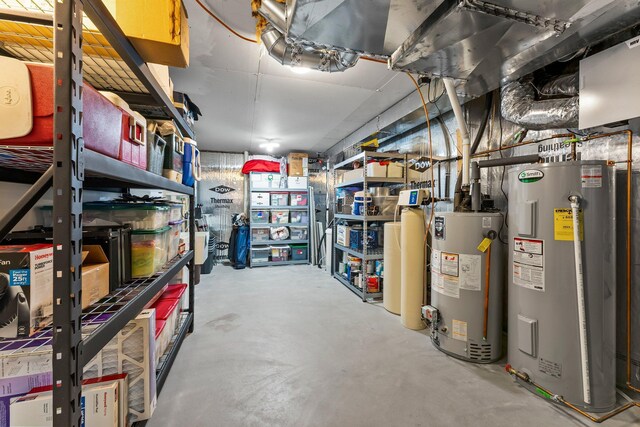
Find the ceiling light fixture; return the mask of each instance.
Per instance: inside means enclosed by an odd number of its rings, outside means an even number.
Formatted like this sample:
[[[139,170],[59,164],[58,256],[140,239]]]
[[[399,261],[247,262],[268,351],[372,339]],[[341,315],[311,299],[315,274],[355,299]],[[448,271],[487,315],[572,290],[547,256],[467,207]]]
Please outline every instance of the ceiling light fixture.
[[[274,151],[274,149],[280,147],[280,145],[279,143],[271,142],[267,142],[259,145],[260,148],[264,149],[268,152],[270,153]]]
[[[303,74],[307,74],[311,69],[305,67],[299,66],[289,66],[293,73],[302,75]]]

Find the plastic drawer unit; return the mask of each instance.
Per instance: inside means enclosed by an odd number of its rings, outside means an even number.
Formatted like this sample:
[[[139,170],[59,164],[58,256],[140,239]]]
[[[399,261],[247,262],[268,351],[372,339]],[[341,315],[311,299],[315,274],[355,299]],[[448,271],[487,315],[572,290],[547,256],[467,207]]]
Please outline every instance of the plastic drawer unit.
[[[132,277],[136,278],[152,276],[160,270],[167,261],[168,253],[167,249],[168,243],[168,237],[171,227],[167,226],[160,229],[154,230],[134,230],[131,237],[132,243],[131,255],[132,259]]]

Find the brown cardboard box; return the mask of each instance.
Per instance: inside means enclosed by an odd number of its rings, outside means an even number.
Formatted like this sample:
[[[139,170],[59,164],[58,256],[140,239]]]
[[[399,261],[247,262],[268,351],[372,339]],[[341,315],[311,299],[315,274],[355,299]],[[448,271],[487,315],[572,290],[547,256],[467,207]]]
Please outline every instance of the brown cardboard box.
[[[109,293],[109,261],[101,246],[97,245],[83,245],[82,282],[82,309],[86,308],[101,299]]]
[[[288,158],[289,172],[289,176],[296,177],[303,177],[308,176],[308,154],[304,153],[289,153]]]

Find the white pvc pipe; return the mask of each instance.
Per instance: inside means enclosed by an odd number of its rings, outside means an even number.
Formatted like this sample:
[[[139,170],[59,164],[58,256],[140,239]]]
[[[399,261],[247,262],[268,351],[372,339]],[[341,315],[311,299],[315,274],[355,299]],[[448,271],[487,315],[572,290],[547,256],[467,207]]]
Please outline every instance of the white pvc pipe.
[[[463,142],[462,151],[462,185],[464,186],[469,185],[470,159],[470,147],[471,143],[469,133],[465,121],[461,105],[456,95],[454,80],[450,78],[444,78],[443,80],[455,117],[456,118]]]
[[[581,248],[579,210],[580,196],[571,196],[570,198],[573,220],[574,255],[575,259],[576,288],[578,307],[578,314],[582,377],[583,399],[586,404],[591,404],[590,387],[590,377],[587,334],[586,312],[582,260]]]

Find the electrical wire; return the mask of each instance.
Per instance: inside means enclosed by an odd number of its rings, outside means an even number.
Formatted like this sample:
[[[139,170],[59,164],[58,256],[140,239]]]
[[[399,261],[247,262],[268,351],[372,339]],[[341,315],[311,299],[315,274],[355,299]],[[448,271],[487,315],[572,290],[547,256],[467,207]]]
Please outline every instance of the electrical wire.
[[[404,72],[412,81],[420,97],[425,115],[427,125],[428,137],[429,162],[430,168],[430,177],[432,190],[434,185],[433,151],[433,145],[429,115],[429,114],[426,102],[419,85],[413,76],[408,72]],[[427,238],[435,213],[435,200],[433,191],[430,191],[431,195],[431,212],[424,238],[425,243],[426,245]]]
[[[248,38],[240,34],[234,30],[219,18],[210,8],[203,4],[201,0],[195,0],[198,5],[209,15],[213,18],[230,32],[241,39],[253,43],[258,43],[258,40]]]

